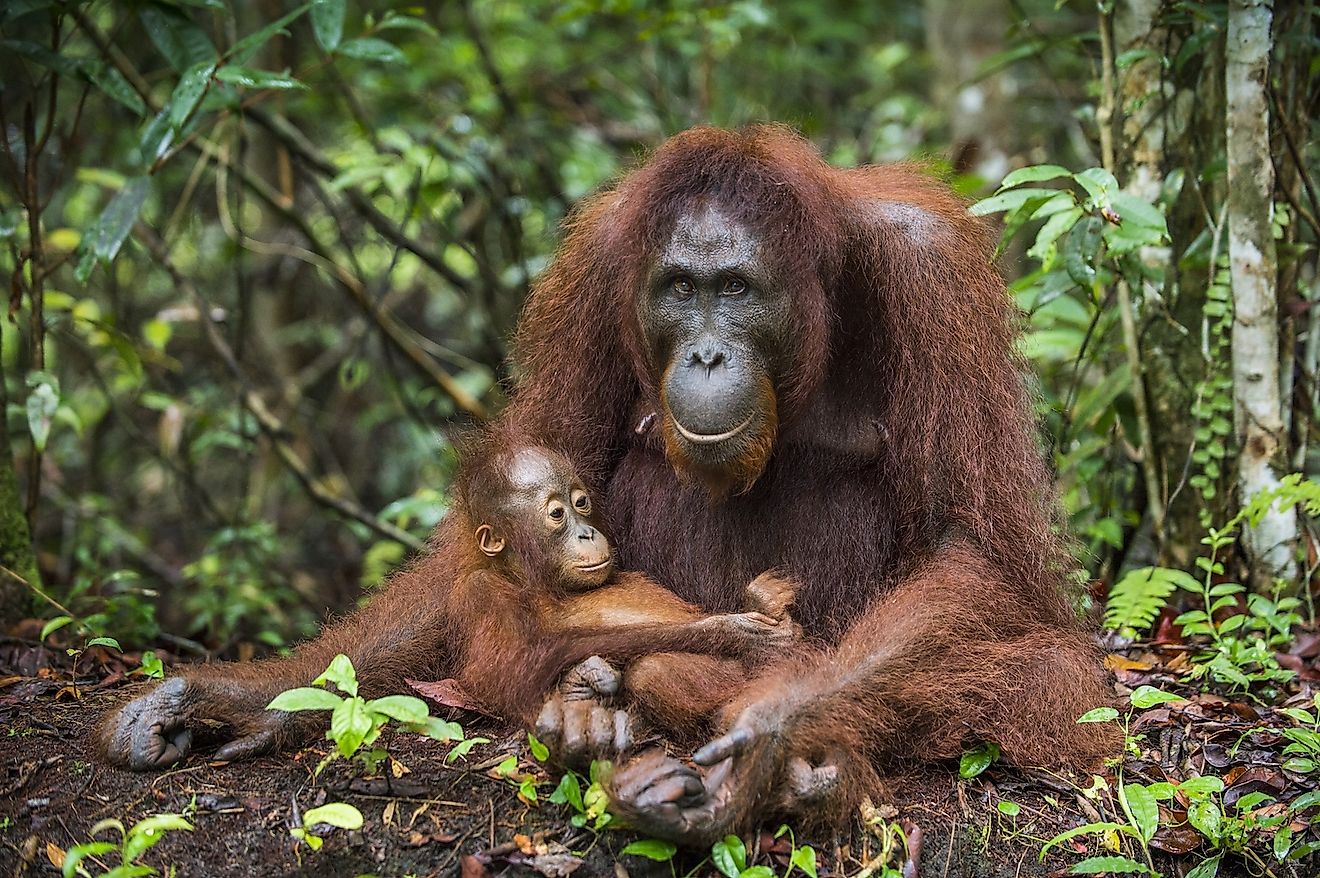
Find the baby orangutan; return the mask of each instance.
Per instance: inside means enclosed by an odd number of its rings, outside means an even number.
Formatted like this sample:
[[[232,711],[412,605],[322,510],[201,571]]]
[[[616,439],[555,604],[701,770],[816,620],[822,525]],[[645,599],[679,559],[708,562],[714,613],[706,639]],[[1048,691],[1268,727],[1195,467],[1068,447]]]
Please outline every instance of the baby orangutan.
[[[490,712],[529,722],[568,669],[574,668],[559,689],[568,698],[578,686],[584,697],[623,692],[641,712],[668,728],[691,728],[694,735],[706,732],[706,722],[730,691],[771,654],[771,648],[794,639],[798,630],[786,612],[795,591],[791,582],[766,573],[748,586],[746,612],[708,615],[639,573],[615,571],[610,544],[598,528],[591,498],[568,461],[558,453],[536,446],[482,455],[468,462],[458,494],[458,513],[472,541],[449,599],[450,643],[456,649],[454,675],[466,694]],[[624,712],[614,714],[614,728],[595,730],[625,748],[630,734]],[[622,680],[603,660],[582,661],[595,656],[624,663]],[[729,680],[730,686],[710,685],[721,678]]]

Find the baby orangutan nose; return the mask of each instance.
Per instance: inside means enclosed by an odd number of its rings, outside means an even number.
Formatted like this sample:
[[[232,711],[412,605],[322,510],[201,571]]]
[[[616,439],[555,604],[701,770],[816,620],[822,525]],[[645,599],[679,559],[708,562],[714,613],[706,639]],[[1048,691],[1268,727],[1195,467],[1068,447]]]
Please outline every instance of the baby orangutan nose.
[[[607,541],[595,527],[583,524],[578,526],[577,533],[578,568],[585,570],[593,570],[600,566],[609,562],[611,558],[610,546]]]

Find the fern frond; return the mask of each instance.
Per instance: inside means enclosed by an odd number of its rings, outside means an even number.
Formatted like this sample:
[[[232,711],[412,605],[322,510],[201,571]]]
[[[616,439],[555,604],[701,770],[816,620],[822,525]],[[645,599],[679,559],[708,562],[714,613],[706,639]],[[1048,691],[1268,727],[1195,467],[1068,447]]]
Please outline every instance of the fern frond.
[[[1117,630],[1128,637],[1148,631],[1161,610],[1166,606],[1169,598],[1178,587],[1194,592],[1200,592],[1200,585],[1194,577],[1184,571],[1161,567],[1146,567],[1129,571],[1111,588],[1106,604],[1104,623],[1106,628]]]

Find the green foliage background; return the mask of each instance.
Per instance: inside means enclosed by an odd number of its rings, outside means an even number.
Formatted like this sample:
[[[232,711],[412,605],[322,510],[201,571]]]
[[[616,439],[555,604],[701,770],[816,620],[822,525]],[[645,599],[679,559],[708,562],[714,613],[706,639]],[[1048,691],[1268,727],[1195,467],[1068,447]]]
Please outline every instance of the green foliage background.
[[[0,270],[15,280],[1,350],[11,447],[46,589],[92,629],[140,642],[164,630],[221,651],[253,639],[273,646],[312,632],[326,610],[347,608],[418,544],[444,513],[453,428],[498,408],[509,386],[505,346],[531,279],[547,264],[571,204],[686,126],[776,120],[799,128],[839,165],[919,158],[969,196],[993,192],[956,129],[966,107],[940,88],[952,59],[930,39],[934,3],[582,0],[431,3],[188,0],[114,3],[14,0],[0,12],[4,189],[0,190]],[[1096,252],[1098,225],[1059,240],[1089,260],[1084,282],[1052,254],[1008,245],[1001,262],[1028,317],[1024,351],[1039,368],[1042,413],[1084,565],[1111,574],[1140,539],[1142,504],[1127,374],[1110,291],[1117,275]],[[969,3],[983,22],[978,71],[960,85],[1011,81],[1011,143],[1000,144],[1014,167],[1048,161],[1076,171],[1098,164],[1099,53],[1094,3]],[[1164,60],[1168,75],[1193,82],[1222,46],[1223,7],[1173,2],[1167,24],[1185,49]],[[1204,299],[1209,245],[1176,221],[1168,228]],[[1178,170],[1213,211],[1223,163],[1211,153]],[[1173,219],[1190,190],[1183,185],[1146,204]],[[1313,49],[1313,17],[1291,36]],[[1313,260],[1313,247],[1299,239],[1296,260]],[[1304,272],[1291,294],[1309,303]],[[1314,94],[1309,67],[1297,102]],[[1152,307],[1143,320],[1181,319]]]

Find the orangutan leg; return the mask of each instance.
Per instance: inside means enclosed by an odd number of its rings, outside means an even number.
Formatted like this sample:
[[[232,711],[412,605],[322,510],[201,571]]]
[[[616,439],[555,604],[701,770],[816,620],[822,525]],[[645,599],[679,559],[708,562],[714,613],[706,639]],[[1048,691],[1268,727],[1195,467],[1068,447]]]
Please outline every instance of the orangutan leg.
[[[726,733],[693,754],[698,769],[653,750],[617,768],[610,783],[614,808],[642,832],[698,845],[750,828],[763,814],[776,810],[805,760],[808,766],[837,761],[837,792],[831,794],[832,807],[847,809],[878,784],[873,765],[889,756],[952,758],[974,740],[992,740],[1001,745],[1006,759],[1022,764],[1089,765],[1119,746],[1112,729],[1074,723],[1082,712],[1112,700],[1095,651],[1064,610],[1043,620],[1041,606],[1015,601],[1011,590],[994,579],[983,562],[967,547],[955,546],[869,608],[830,655],[802,657],[751,682],[724,712]]]

